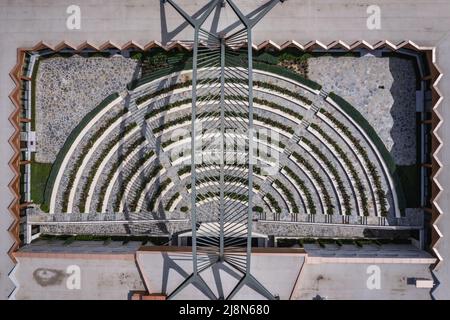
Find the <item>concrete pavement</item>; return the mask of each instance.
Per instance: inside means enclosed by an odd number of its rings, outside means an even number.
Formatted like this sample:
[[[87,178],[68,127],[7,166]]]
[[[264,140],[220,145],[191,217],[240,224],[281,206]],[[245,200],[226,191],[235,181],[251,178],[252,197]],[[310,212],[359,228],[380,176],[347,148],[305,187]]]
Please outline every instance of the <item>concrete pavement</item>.
[[[64,40],[76,46],[87,40],[99,45],[109,40],[120,46],[132,40],[143,46],[153,40],[162,41],[191,39],[192,32],[170,6],[162,7],[159,0],[108,1],[80,0],[45,0],[41,1],[25,0],[14,1],[0,0],[0,106],[0,173],[0,211],[0,298],[6,299],[14,286],[7,276],[13,265],[6,253],[13,243],[7,231],[13,220],[7,209],[13,198],[7,186],[13,175],[8,166],[12,153],[8,140],[14,130],[7,120],[14,107],[8,97],[14,85],[8,74],[16,62],[16,49],[20,47],[31,47],[42,40],[53,46]],[[269,39],[279,44],[292,39],[304,45],[314,39],[327,44],[334,40],[341,40],[351,43],[358,40],[364,40],[373,44],[381,40],[388,40],[394,43],[409,39],[420,45],[437,47],[437,62],[444,76],[439,86],[444,97],[450,96],[450,81],[445,75],[450,73],[450,2],[445,0],[409,0],[401,1],[381,0],[372,2],[381,7],[381,30],[370,30],[366,28],[367,2],[359,0],[289,0],[275,7],[254,30],[254,43],[258,44]],[[443,167],[438,179],[445,189],[437,200],[443,214],[438,224],[444,237],[437,246],[444,260],[436,274],[442,283],[434,293],[436,298],[450,298],[450,248],[446,238],[450,237],[450,198],[448,185],[450,181],[450,150],[448,145],[444,144],[438,155]],[[81,30],[70,30],[66,29],[67,7],[76,3],[81,9]],[[195,12],[205,1],[178,0],[189,12]],[[443,118],[450,119],[450,104],[445,97],[439,108]],[[450,137],[450,126],[445,119],[438,132],[444,140]],[[234,15],[226,13],[228,21],[234,20]],[[239,5],[248,6],[243,1],[238,1]],[[244,13],[252,8],[243,9]]]

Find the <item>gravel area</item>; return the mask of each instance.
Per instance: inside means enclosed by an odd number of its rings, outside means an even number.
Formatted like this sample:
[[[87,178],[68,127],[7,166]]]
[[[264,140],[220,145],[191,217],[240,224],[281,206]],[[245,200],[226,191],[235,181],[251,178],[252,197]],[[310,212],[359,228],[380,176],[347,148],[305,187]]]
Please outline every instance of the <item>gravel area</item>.
[[[92,58],[85,58],[75,55],[69,58],[57,57],[41,61],[37,75],[36,90],[36,126],[37,146],[36,161],[50,163],[54,161],[56,156],[70,133],[85,115],[101,102],[105,98],[113,93],[122,91],[126,88],[126,84],[132,80],[133,76],[137,71],[137,64],[135,60],[118,56],[107,58],[96,57]]]
[[[324,90],[334,92],[348,101],[363,114],[377,132],[394,158],[398,165],[408,165],[416,163],[415,116],[415,76],[413,64],[410,60],[398,58],[381,58],[366,56],[361,58],[349,57],[322,57],[309,59],[309,77],[323,85]]]

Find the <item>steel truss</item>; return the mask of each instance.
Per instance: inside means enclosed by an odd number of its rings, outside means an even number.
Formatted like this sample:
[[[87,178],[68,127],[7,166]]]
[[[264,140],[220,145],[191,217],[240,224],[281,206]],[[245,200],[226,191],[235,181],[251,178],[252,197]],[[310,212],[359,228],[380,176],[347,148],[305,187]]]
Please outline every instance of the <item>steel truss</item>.
[[[174,0],[166,0],[194,29],[192,88],[191,151],[191,212],[193,273],[167,297],[172,298],[191,283],[211,299],[232,299],[245,284],[268,299],[276,298],[250,273],[253,209],[252,203],[254,151],[253,103],[252,42],[252,28],[281,0],[269,0],[257,13],[250,16],[245,16],[232,0],[211,0],[200,17],[195,18],[186,13]],[[225,297],[217,297],[201,276],[202,272],[217,263],[224,263],[238,271],[242,276],[232,291]],[[202,27],[214,9],[219,10],[226,2],[238,18],[240,29],[229,35],[222,33],[208,31]],[[212,166],[217,175],[205,175],[198,179],[198,169],[200,165]],[[213,198],[212,204],[205,210],[200,210],[197,203],[207,198]],[[209,184],[208,192],[204,193],[196,187],[198,182]]]

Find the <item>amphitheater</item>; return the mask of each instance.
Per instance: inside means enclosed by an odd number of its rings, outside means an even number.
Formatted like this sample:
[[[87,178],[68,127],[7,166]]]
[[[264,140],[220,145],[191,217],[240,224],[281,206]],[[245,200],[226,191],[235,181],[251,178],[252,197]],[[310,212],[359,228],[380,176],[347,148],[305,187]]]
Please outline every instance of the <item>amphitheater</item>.
[[[181,47],[167,52],[155,50],[145,54],[131,50],[127,58],[112,51],[74,53],[67,49],[59,53],[43,52],[40,63],[37,53],[27,57],[33,61],[35,80],[36,149],[30,166],[32,177],[34,170],[47,172],[42,181],[31,179],[31,199],[35,202],[30,213],[30,221],[81,222],[77,225],[42,225],[40,232],[79,234],[141,234],[170,236],[190,227],[190,158],[190,143],[192,74],[190,53]],[[257,230],[280,236],[327,237],[324,231],[316,227],[328,225],[421,226],[420,213],[406,203],[402,182],[399,178],[396,161],[385,145],[392,139],[388,130],[394,126],[391,116],[386,117],[394,95],[379,88],[377,79],[363,82],[359,87],[375,86],[378,91],[369,94],[368,100],[384,111],[377,120],[392,126],[372,125],[361,113],[367,113],[365,105],[355,107],[334,92],[327,92],[322,85],[283,65],[295,62],[303,53],[267,52],[259,52],[254,59],[254,79],[255,141],[258,150],[254,169],[254,210]],[[219,181],[217,165],[204,163],[197,181],[199,220],[208,221],[208,212],[218,205]],[[225,117],[232,120],[245,121],[245,98],[232,89],[243,81],[231,75],[226,75],[227,101],[237,107],[225,113]],[[225,179],[236,180],[226,193],[226,198],[237,206],[246,206],[246,201],[239,196],[249,186],[235,176],[240,163],[228,160]],[[404,80],[414,76],[413,64],[406,58],[344,56],[338,52],[330,59],[364,65],[379,60],[407,62],[408,67]],[[218,70],[200,70],[200,81],[204,82],[199,92],[199,96],[219,96],[219,89],[208,85],[208,77],[220,77]],[[209,116],[200,122],[205,128],[218,119],[218,98],[201,107]],[[397,162],[416,162],[414,126],[411,135],[403,138],[402,144],[414,146],[412,152],[407,149]],[[407,124],[416,123],[413,99],[406,94],[406,106],[402,113]],[[89,225],[88,221],[135,220],[140,224]],[[337,236],[361,236],[361,227],[335,231]],[[206,145],[217,139],[217,133],[205,131],[200,138]],[[232,146],[227,154],[228,159],[237,159],[239,152]],[[227,138],[237,142],[243,133],[233,132]],[[310,61],[329,58],[306,55]],[[415,81],[407,92],[415,94]],[[163,60],[160,67],[153,66],[155,60]],[[379,102],[376,96],[388,96]],[[387,144],[393,149],[396,141]],[[41,190],[34,183],[44,186]],[[387,75],[380,73],[381,80]],[[154,68],[151,73],[145,68]],[[96,90],[89,91],[93,84]]]
[[[446,242],[441,241],[446,230],[436,226],[445,222],[438,200],[443,203],[442,188],[437,179],[443,165],[436,156],[443,144],[437,133],[443,122],[436,108],[442,100],[437,84],[443,75],[435,62],[439,53],[428,38],[421,45],[407,40],[396,42],[378,39],[380,33],[362,32],[372,40],[337,41],[349,22],[346,9],[360,18],[362,3],[340,6],[329,3],[308,4],[292,1],[269,0],[264,5],[236,0],[207,0],[201,9],[196,1],[166,0],[156,9],[143,0],[136,0],[151,12],[151,20],[144,19],[147,34],[131,23],[127,33],[120,24],[111,29],[98,28],[112,37],[105,41],[85,20],[82,31],[73,31],[65,41],[18,42],[15,65],[9,74],[15,85],[10,97],[15,109],[8,119],[14,131],[8,141],[15,153],[8,163],[15,176],[7,186],[15,198],[7,205],[12,217],[8,230],[11,237],[5,244],[12,265],[1,266],[13,287],[4,289],[10,299],[365,299],[430,299],[443,294],[442,284],[448,276],[442,274]],[[336,9],[342,16],[336,30],[327,21],[325,33],[310,16],[312,7],[333,17]],[[74,266],[80,268],[82,287],[74,290],[67,284]],[[138,5],[126,5],[125,12],[141,13]],[[318,40],[317,34],[338,37],[325,43]],[[382,287],[368,282],[378,271]],[[112,12],[123,3],[104,4]],[[397,12],[401,4],[382,4]],[[113,41],[115,30],[122,41],[120,46]],[[308,26],[299,26],[306,11]],[[428,32],[423,21],[414,21]],[[83,41],[92,35],[98,42]]]

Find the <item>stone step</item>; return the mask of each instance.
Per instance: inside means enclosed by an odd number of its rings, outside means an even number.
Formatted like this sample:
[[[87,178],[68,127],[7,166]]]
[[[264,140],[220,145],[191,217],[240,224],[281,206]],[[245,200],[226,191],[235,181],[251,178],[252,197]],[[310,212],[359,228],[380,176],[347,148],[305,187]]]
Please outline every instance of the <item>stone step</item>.
[[[327,92],[322,88],[320,91],[320,96],[324,98],[326,98],[328,96],[328,92]]]

